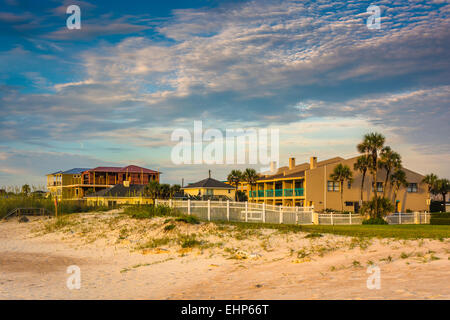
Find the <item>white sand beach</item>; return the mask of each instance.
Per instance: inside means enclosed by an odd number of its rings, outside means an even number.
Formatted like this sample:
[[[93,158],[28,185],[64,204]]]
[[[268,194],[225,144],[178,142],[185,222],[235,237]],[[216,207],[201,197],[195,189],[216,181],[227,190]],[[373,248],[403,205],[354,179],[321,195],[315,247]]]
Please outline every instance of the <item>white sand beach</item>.
[[[160,218],[136,220],[113,211],[105,213],[76,214],[68,217],[63,226],[55,226],[54,219],[33,218],[27,223],[19,223],[16,218],[0,222],[0,299],[450,299],[450,239],[426,240],[362,239],[326,234],[321,237],[305,238],[307,233],[263,229],[241,230],[229,225],[221,226],[211,223],[193,225]],[[381,273],[381,289],[367,289],[367,265],[379,265]],[[65,282],[70,275],[66,272],[69,265],[78,265],[81,271],[81,289],[69,290]],[[179,242],[194,234],[197,242],[190,248],[182,248]],[[172,229],[166,228],[168,224],[175,225]]]

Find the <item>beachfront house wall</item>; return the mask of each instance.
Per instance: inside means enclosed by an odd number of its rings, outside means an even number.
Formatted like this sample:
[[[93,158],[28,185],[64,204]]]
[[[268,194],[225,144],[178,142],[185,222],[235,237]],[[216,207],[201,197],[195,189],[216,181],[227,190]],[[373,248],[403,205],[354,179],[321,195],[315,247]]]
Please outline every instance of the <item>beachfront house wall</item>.
[[[293,167],[281,167],[276,174],[262,176],[252,188],[252,193],[248,190],[249,201],[253,202],[288,206],[297,205],[314,206],[315,210],[320,211],[326,209],[341,211],[341,203],[340,185],[336,182],[337,188],[330,177],[335,167],[340,163],[349,167],[353,174],[353,183],[344,182],[343,189],[343,211],[358,211],[360,206],[362,174],[358,171],[353,170],[354,163],[357,161],[357,157],[346,159],[338,157],[319,162],[313,156],[309,162]],[[412,211],[428,211],[427,201],[428,195],[426,184],[422,183],[423,176],[410,170],[404,168],[408,182],[415,185],[408,187],[401,187],[397,194],[397,210],[401,212]],[[368,201],[373,197],[371,173],[367,171],[363,191],[363,201]],[[292,197],[290,191],[287,197],[284,192],[275,196],[275,189],[288,189],[299,186],[300,182],[303,190],[300,196]],[[386,173],[384,169],[378,169],[377,183],[384,184]],[[394,202],[394,191],[388,180],[386,196]],[[289,178],[289,175],[301,175],[302,171],[305,177]],[[383,195],[381,190],[378,195]],[[332,184],[329,189],[329,182]]]

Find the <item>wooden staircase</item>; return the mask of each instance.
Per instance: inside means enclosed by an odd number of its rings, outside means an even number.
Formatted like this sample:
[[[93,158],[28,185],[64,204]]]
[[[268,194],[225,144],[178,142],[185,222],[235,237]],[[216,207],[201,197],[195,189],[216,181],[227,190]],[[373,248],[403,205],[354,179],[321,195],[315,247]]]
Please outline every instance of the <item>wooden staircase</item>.
[[[16,216],[20,217],[21,216],[37,216],[54,215],[54,213],[44,208],[15,208],[6,215],[3,219],[7,219],[15,215]]]

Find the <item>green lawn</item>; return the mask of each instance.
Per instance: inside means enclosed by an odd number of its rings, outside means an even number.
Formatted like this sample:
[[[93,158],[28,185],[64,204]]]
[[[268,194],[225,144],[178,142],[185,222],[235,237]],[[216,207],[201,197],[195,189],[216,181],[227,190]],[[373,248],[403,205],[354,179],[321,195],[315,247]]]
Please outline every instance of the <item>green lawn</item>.
[[[388,238],[411,239],[429,238],[438,239],[450,238],[450,225],[339,225],[335,226],[329,225],[294,225],[251,223],[229,222],[231,223],[224,222],[227,224],[235,225],[239,228],[247,229],[260,228],[270,228],[277,229],[281,231],[292,232],[330,233],[340,235],[359,237],[373,237]]]

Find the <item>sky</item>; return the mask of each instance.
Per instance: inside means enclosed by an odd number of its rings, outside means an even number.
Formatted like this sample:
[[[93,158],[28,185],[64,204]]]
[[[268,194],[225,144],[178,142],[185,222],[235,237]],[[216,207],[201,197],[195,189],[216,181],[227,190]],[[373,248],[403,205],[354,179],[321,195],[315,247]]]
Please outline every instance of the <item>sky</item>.
[[[450,2],[445,0],[423,1],[155,1],[64,1],[0,0],[0,186],[30,184],[43,187],[46,183],[45,174],[77,167],[139,165],[162,172],[161,181],[167,183],[194,182],[206,177],[210,168],[214,178],[224,180],[231,169],[248,167],[244,165],[176,165],[171,159],[171,151],[176,142],[171,141],[171,133],[178,128],[193,131],[194,121],[203,121],[204,129],[255,128],[278,129],[280,134],[280,166],[288,164],[288,157],[295,157],[298,163],[309,161],[309,156],[317,156],[319,161],[336,156],[352,157],[357,155],[356,145],[365,133],[376,131],[386,135],[386,143],[402,155],[404,166],[422,174],[433,173],[450,179]],[[68,29],[66,8],[74,3],[81,9],[81,29]],[[380,29],[370,29],[366,26],[369,5],[379,5],[381,16]]]

